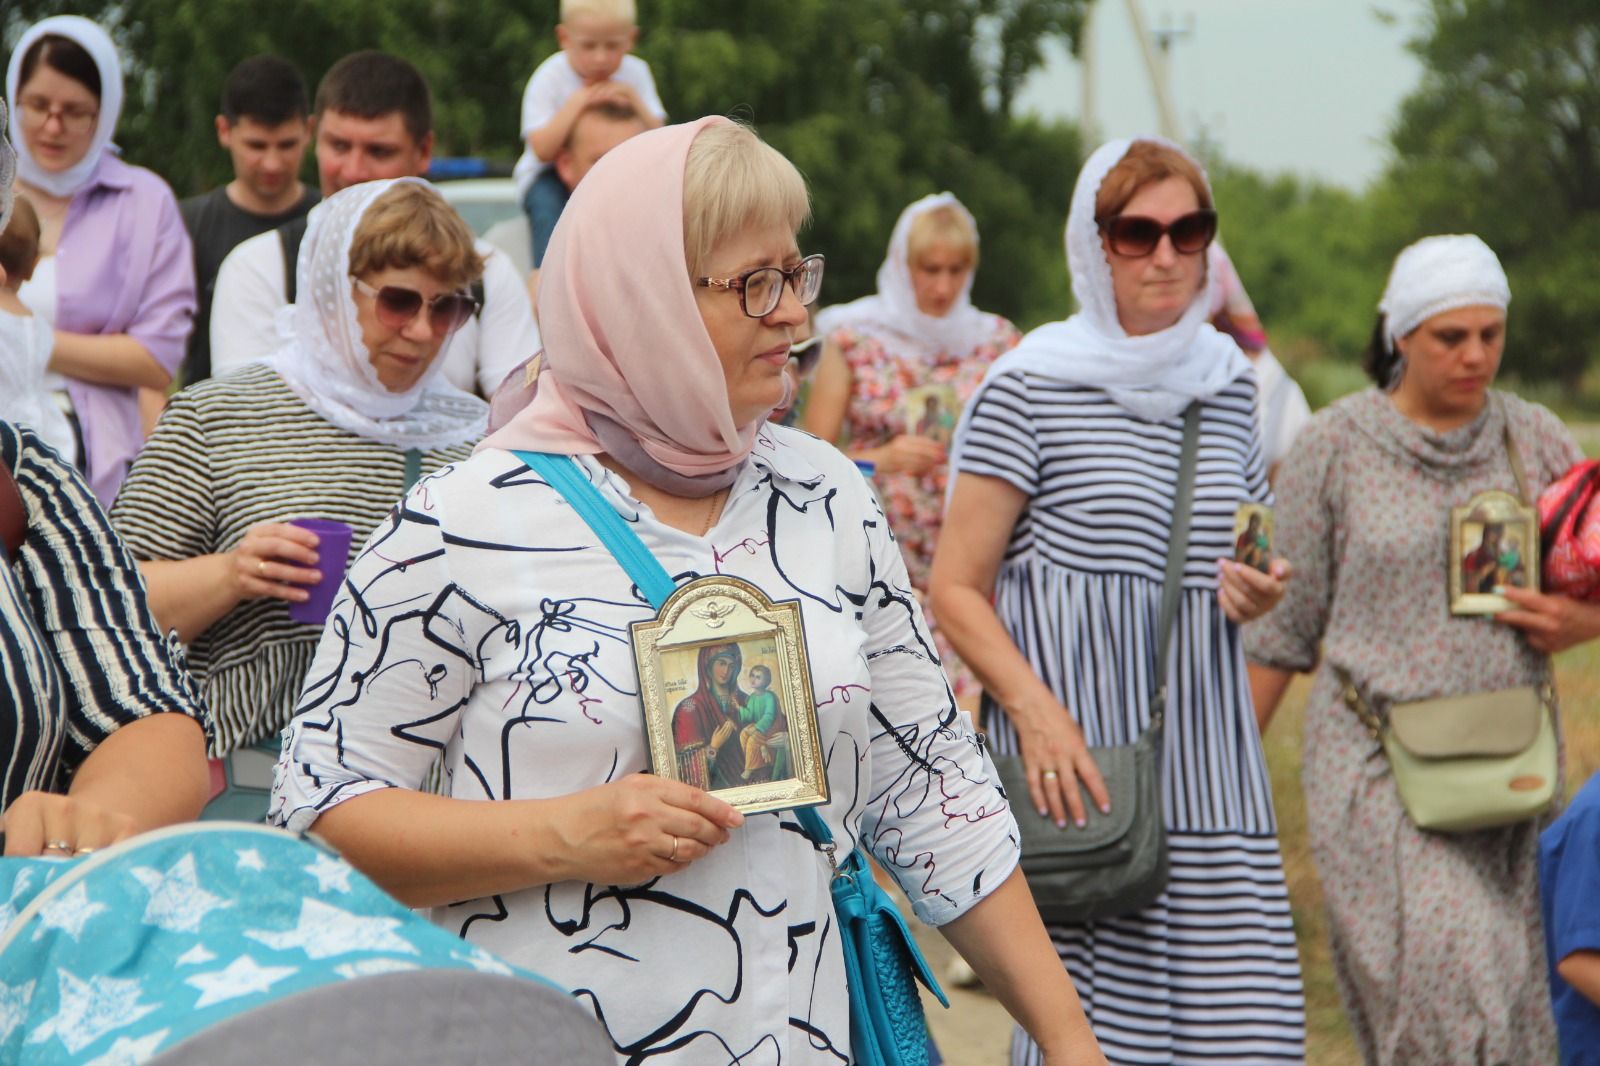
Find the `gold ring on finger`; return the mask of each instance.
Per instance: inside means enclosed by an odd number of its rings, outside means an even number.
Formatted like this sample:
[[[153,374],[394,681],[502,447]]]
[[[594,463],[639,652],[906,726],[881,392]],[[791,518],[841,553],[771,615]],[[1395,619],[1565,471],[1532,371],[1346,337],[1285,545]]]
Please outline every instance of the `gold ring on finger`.
[[[1057,779],[1059,775],[1058,771],[1052,769],[1043,771],[1041,775],[1043,779]]]
[[[258,559],[258,574],[264,576],[267,563],[265,559]]]
[[[672,836],[672,847],[668,857],[668,861],[673,862],[677,862],[677,853],[680,842],[678,836]]]
[[[92,847],[79,847],[74,850],[73,854],[76,856],[90,855],[99,849]]]

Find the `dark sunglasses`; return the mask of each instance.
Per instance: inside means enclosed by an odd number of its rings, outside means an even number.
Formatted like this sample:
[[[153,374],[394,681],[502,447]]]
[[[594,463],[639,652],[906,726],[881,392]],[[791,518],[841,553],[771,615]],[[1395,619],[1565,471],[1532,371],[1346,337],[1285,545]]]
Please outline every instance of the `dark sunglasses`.
[[[427,300],[416,290],[400,286],[389,285],[374,287],[352,274],[349,278],[361,292],[373,299],[377,320],[387,328],[399,330],[409,325],[426,304],[429,313],[428,321],[435,339],[443,339],[461,327],[478,310],[479,302],[467,292],[444,293]]]
[[[1204,251],[1213,241],[1217,233],[1218,217],[1215,210],[1201,209],[1182,216],[1166,224],[1149,217],[1133,215],[1117,215],[1100,221],[1099,228],[1106,236],[1114,253],[1122,257],[1141,258],[1154,254],[1163,236],[1170,237],[1173,249],[1180,254],[1194,254]]]
[[[803,376],[808,375],[815,367],[819,360],[822,353],[822,336],[819,334],[802,341],[794,342],[791,346],[789,353],[790,358],[796,360],[799,373]]]

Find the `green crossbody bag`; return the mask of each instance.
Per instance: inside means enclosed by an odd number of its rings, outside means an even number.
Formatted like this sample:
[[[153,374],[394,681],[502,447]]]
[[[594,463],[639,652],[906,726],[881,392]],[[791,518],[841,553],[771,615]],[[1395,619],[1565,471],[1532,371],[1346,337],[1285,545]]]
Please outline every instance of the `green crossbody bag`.
[[[1386,719],[1380,718],[1344,670],[1335,667],[1344,702],[1383,747],[1405,811],[1418,828],[1442,832],[1465,832],[1503,826],[1535,818],[1548,809],[1554,797],[1560,763],[1555,728],[1556,703],[1549,658],[1540,683],[1495,691],[1391,704]],[[1518,450],[1507,428],[1507,450],[1520,494],[1525,503],[1529,497]]]
[[[1019,827],[1021,850],[1020,865],[1042,918],[1049,924],[1076,924],[1132,914],[1154,903],[1167,888],[1169,866],[1160,777],[1168,658],[1182,593],[1182,575],[1188,544],[1201,409],[1197,401],[1185,413],[1183,439],[1161,601],[1156,628],[1155,692],[1150,705],[1149,724],[1131,744],[1089,748],[1109,791],[1110,811],[1102,814],[1083,790],[1086,826],[1060,828],[1031,808],[1025,770],[1020,756],[997,756],[993,759]]]

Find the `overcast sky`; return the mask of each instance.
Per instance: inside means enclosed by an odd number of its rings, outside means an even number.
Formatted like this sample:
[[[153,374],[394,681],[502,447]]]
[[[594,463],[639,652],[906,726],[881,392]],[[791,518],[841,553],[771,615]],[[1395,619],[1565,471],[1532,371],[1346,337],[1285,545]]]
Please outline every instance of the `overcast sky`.
[[[1170,53],[1170,79],[1182,136],[1189,140],[1202,128],[1230,160],[1269,172],[1293,171],[1357,189],[1377,174],[1387,160],[1385,137],[1403,97],[1418,84],[1422,68],[1403,45],[1416,32],[1420,10],[1413,0],[1214,0],[1140,0],[1149,29],[1192,27],[1192,33],[1173,42]],[[1092,29],[1097,49],[1097,109],[1100,132],[1107,138],[1158,130],[1156,104],[1124,0],[1098,0]],[[1019,109],[1050,116],[1080,117],[1081,68],[1062,46],[1053,45],[1045,68],[1031,78],[1018,99]]]

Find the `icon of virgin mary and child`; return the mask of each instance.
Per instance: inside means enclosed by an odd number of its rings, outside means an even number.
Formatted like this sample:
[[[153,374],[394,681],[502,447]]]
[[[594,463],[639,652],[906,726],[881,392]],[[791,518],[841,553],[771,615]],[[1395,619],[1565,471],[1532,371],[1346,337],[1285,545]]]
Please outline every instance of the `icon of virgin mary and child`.
[[[697,688],[677,704],[671,720],[681,780],[711,791],[783,779],[790,776],[786,717],[776,693],[772,691],[773,671],[764,664],[753,665],[746,676],[749,692],[740,686],[743,654],[737,643],[707,645],[698,650]]]

